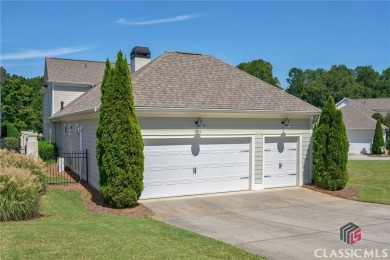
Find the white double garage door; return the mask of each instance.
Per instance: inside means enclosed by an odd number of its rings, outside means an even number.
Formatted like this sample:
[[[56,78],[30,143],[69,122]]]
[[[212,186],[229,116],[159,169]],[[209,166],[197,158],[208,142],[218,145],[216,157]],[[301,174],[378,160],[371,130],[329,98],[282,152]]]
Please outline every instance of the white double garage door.
[[[251,152],[250,138],[198,138],[178,139],[144,139],[145,146],[144,150],[145,158],[144,181],[144,189],[141,198],[153,198],[200,194],[246,190],[250,190],[251,174]],[[297,186],[297,138],[266,138],[264,145],[264,188],[268,188],[288,186]]]

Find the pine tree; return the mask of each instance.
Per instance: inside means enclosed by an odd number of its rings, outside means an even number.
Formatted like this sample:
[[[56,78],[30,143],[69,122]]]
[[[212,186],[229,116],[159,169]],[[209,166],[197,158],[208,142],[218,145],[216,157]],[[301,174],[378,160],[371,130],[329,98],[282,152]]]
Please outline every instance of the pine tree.
[[[100,118],[97,134],[97,157],[99,168],[99,182],[102,198],[111,206],[118,208],[130,207],[136,205],[143,189],[143,181],[144,159],[143,149],[144,147],[141,132],[135,112],[133,93],[130,74],[126,58],[124,58],[121,50],[117,56],[117,60],[114,68],[111,68],[111,64],[107,60],[105,73],[101,87],[102,93],[101,99]]]
[[[341,111],[336,109],[333,97],[330,96],[323,109],[319,122],[314,131],[313,141],[314,159],[314,183],[322,188],[329,190],[339,190],[345,187],[348,180],[347,166],[349,145],[345,127],[343,120]]]
[[[382,150],[379,148],[384,146],[384,140],[383,136],[381,120],[377,120],[375,132],[373,141],[372,152],[374,154],[380,154]]]

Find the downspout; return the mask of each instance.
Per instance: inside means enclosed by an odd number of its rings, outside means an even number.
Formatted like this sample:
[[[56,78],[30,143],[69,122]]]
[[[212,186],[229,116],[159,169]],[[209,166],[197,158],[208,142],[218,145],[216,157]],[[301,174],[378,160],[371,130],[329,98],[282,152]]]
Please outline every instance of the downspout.
[[[310,119],[310,178],[312,183],[314,182],[313,179],[313,162],[314,158],[313,153],[313,131],[313,115]]]

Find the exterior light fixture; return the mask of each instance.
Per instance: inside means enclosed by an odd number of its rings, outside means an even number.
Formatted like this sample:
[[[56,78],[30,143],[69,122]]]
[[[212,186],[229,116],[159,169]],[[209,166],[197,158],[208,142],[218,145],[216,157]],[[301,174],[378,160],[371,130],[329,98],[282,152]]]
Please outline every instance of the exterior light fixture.
[[[288,128],[293,126],[290,122],[289,118],[287,118],[285,119],[280,123],[286,127],[288,127]]]
[[[206,127],[206,125],[199,116],[198,118],[195,122],[195,125],[200,128]]]

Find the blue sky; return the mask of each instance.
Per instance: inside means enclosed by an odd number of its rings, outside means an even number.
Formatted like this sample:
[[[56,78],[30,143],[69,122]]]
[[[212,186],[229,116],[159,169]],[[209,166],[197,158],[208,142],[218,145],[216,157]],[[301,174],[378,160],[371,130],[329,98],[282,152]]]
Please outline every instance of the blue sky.
[[[109,1],[52,2],[44,1],[1,1],[1,38],[0,61],[8,73],[31,77],[44,74],[44,56],[104,61],[107,57],[114,62],[119,48],[128,55],[134,46],[149,46],[153,59],[165,51],[181,51],[210,54],[234,66],[242,62],[261,59],[271,62],[274,68],[274,73],[284,87],[289,86],[287,82],[288,72],[292,67],[329,69],[333,64],[344,64],[351,68],[361,65],[371,65],[380,72],[390,66],[390,2],[338,2],[332,1],[324,2],[310,1],[296,2],[292,1],[282,2],[243,2],[225,1],[179,2],[161,1],[157,2]]]

